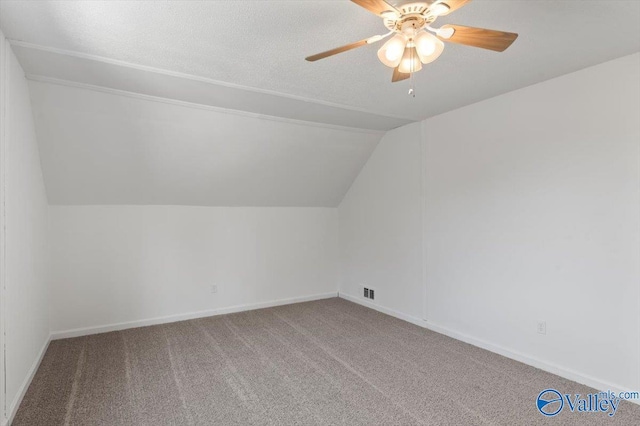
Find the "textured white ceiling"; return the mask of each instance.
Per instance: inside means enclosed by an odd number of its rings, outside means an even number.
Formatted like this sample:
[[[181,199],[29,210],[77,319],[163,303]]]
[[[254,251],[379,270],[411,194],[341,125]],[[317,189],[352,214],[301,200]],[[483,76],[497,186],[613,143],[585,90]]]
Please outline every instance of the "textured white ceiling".
[[[333,207],[337,206],[382,136],[382,132],[344,129],[280,119],[262,118],[247,114],[227,113],[204,107],[197,108],[85,89],[32,81],[29,85],[35,120],[42,166],[50,204],[141,204],[227,206],[305,206]]]
[[[391,71],[378,62],[375,46],[369,46],[315,63],[303,61],[307,55],[384,32],[381,20],[347,0],[321,1],[222,1],[200,2],[128,1],[124,2],[60,1],[4,1],[0,2],[0,27],[10,39],[203,77],[217,81],[363,109],[374,113],[414,119],[426,117],[640,50],[640,1],[560,1],[531,0],[517,1],[476,0],[452,14],[439,20],[437,24],[454,23],[517,32],[521,35],[511,48],[502,53],[449,44],[440,59],[416,75],[417,99],[406,96],[407,82],[390,84]],[[251,111],[253,102],[249,96],[243,104]],[[39,68],[48,68],[44,58]],[[95,66],[94,73],[107,72]]]

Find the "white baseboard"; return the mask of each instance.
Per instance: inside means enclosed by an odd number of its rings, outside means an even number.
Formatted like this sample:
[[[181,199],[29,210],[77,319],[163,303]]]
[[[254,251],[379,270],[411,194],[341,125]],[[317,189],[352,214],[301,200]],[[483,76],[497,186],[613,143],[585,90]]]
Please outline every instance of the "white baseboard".
[[[12,422],[25,395],[45,354],[51,340],[51,336],[48,336],[36,359],[32,365],[19,390],[11,405],[9,405],[7,412],[7,418],[2,422],[3,426],[9,426]]]
[[[422,319],[411,316],[389,308],[384,307],[359,297],[354,296],[343,293],[339,293],[339,297],[344,299],[367,307],[394,317],[414,324],[425,328],[425,323]]]
[[[615,392],[628,391],[632,390],[602,380],[540,359],[487,341],[482,339],[477,338],[428,321],[423,321],[424,327],[436,332],[487,350],[545,371],[593,388],[599,391],[605,391],[610,390]],[[640,400],[629,400],[629,401],[640,405]]]
[[[337,292],[325,293],[307,296],[283,299],[272,301],[249,304],[238,305],[210,310],[164,316],[141,320],[117,323],[100,326],[87,327],[53,332],[51,335],[51,340],[55,340],[89,335],[146,326],[162,324],[219,315],[252,310],[291,304],[337,297]]]
[[[627,391],[625,392],[637,391],[607,382],[596,378],[522,353],[451,329],[440,325],[393,310],[348,294],[340,293],[339,297],[375,310],[433,331],[498,354],[556,375],[593,388],[599,391],[605,391],[610,390],[616,392]],[[628,400],[631,402],[640,405],[640,400]]]

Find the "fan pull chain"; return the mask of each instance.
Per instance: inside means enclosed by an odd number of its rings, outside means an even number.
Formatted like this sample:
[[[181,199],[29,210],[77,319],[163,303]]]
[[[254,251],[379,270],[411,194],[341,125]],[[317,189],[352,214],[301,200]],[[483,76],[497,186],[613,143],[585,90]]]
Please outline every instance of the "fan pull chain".
[[[414,54],[415,50],[411,49],[411,67],[410,72],[411,70],[410,77],[410,87],[408,93],[408,95],[414,98],[416,97],[415,92],[414,80],[415,68],[415,62]]]
[[[416,97],[414,87],[414,73],[411,73],[410,78],[410,87],[408,93],[408,95],[412,96],[414,98]]]

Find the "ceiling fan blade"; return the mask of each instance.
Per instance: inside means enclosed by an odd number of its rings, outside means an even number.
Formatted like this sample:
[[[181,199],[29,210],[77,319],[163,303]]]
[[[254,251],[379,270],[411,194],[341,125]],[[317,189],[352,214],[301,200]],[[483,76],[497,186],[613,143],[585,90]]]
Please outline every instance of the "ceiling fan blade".
[[[450,9],[446,12],[441,14],[441,16],[443,16],[447,15],[464,6],[472,0],[444,0],[439,2],[442,3],[446,4],[449,8]]]
[[[477,47],[501,52],[507,49],[517,38],[518,34],[514,33],[492,30],[454,25],[443,25],[438,32],[440,33],[447,29],[454,29],[453,34],[448,38],[438,36],[441,40],[454,43]]]
[[[368,44],[369,39],[366,39],[339,47],[320,53],[305,58],[306,60],[311,62],[341,53],[363,46]]]
[[[383,0],[350,0],[353,2],[373,13],[379,16],[386,12],[392,11],[398,13],[400,16],[400,11],[396,8]]]
[[[396,82],[404,80],[410,78],[411,74],[407,73],[402,73],[399,71],[399,67],[395,67],[393,72],[392,81],[392,82]]]

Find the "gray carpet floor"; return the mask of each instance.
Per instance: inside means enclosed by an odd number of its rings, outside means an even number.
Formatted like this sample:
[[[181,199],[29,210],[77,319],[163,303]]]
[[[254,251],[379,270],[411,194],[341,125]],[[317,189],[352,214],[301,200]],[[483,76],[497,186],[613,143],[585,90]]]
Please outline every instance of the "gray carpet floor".
[[[551,387],[567,393],[588,393],[594,390],[537,369],[340,299],[318,301],[56,341],[51,343],[17,414],[14,425],[392,425],[524,425],[543,424],[566,425],[604,424],[640,425],[640,406],[624,401],[613,419],[601,413],[572,413],[565,409],[555,418],[546,418],[537,411],[535,401],[540,391]]]

